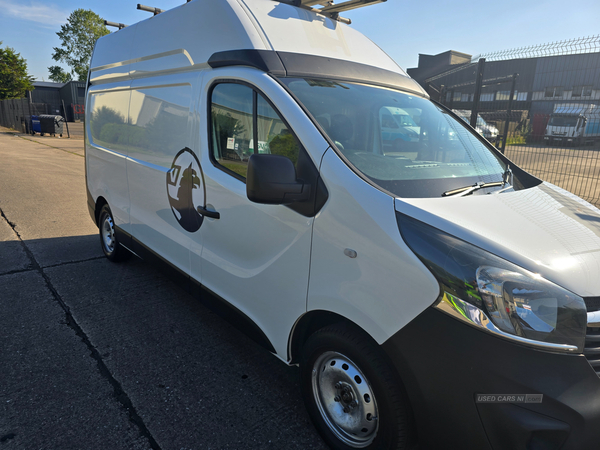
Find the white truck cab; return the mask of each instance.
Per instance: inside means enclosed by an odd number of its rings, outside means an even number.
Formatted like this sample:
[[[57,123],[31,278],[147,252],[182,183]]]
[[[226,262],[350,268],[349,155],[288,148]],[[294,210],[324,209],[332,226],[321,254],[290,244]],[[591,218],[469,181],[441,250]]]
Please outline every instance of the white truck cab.
[[[600,109],[598,105],[586,103],[558,103],[554,105],[554,111],[550,116],[545,130],[544,141],[550,145],[557,143],[570,146],[592,144],[600,139]]]
[[[375,44],[343,22],[338,12],[370,2],[354,0],[314,10],[321,2],[298,0],[292,4],[270,0],[195,0],[99,39],[91,62],[86,105],[86,182],[90,215],[99,228],[101,246],[108,259],[119,262],[132,254],[163,264],[192,293],[223,314],[286,364],[300,364],[304,401],[317,429],[331,448],[457,448],[502,449],[511,448],[592,449],[600,440],[600,395],[600,211],[584,201],[521,170],[448,109],[429,100],[424,90]],[[394,124],[410,131],[410,138],[389,140]]]

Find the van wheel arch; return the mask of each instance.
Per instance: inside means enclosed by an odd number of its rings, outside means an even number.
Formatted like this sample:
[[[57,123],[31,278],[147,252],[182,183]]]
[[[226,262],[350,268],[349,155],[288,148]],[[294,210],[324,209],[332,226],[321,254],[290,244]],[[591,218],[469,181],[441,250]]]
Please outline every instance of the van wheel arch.
[[[332,312],[320,310],[314,310],[306,313],[296,323],[291,333],[289,348],[289,360],[290,364],[298,364],[301,358],[302,348],[309,337],[318,330],[327,326],[345,322],[351,322],[338,314]]]
[[[98,227],[99,227],[99,225],[100,213],[104,205],[108,205],[108,203],[104,197],[100,196],[96,201],[95,205],[95,209],[94,213],[95,217],[95,222]]]
[[[301,358],[302,348],[310,336],[320,329],[333,325],[344,324],[350,328],[356,333],[361,334],[371,340],[374,345],[379,345],[364,329],[352,321],[339,314],[330,311],[320,310],[314,310],[306,313],[299,319],[293,329],[290,337],[289,354],[289,360],[290,364],[298,364]]]

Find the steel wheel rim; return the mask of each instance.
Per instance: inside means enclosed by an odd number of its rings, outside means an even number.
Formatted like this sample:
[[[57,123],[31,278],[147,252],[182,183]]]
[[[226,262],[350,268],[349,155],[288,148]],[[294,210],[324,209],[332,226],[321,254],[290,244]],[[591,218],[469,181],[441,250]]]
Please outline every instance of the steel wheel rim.
[[[103,221],[102,226],[102,241],[105,248],[109,254],[113,252],[115,247],[114,226],[112,218],[109,214],[106,214]]]
[[[364,448],[372,443],[377,433],[379,423],[377,403],[370,384],[358,366],[345,356],[337,352],[329,351],[319,356],[314,363],[312,373],[312,390],[315,402],[323,419],[331,431],[346,445],[356,448]]]

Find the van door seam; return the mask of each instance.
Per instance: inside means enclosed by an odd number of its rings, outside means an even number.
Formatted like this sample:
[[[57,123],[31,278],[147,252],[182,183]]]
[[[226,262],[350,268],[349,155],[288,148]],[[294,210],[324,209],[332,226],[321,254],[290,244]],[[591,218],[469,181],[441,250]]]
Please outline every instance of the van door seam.
[[[306,300],[305,311],[308,312],[308,306],[310,287],[311,270],[312,262],[313,239],[314,235],[314,227],[315,221],[319,213],[312,217],[311,232],[310,242],[309,257],[308,277],[307,281]],[[323,160],[325,156],[331,147],[328,147],[325,151],[321,157],[319,164],[318,171],[319,173],[317,179],[317,185],[321,179],[321,168]]]

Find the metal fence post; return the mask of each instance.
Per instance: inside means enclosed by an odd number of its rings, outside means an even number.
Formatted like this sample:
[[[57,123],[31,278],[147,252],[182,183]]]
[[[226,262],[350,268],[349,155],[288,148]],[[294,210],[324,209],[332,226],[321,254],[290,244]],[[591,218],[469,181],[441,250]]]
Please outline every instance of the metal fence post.
[[[485,64],[485,58],[480,58],[478,62],[476,80],[475,91],[474,95],[472,108],[470,122],[471,127],[475,128],[476,126],[478,113],[479,103],[481,92],[483,80],[483,76]]]
[[[11,115],[12,121],[12,127],[15,131],[16,130],[18,129],[17,118],[17,109],[15,106],[15,100],[13,99],[11,99],[12,113]]]
[[[510,122],[510,117],[512,110],[512,104],[513,102],[516,83],[518,77],[518,73],[514,73],[512,77],[512,82],[510,95],[507,108],[507,115],[504,129],[503,134],[501,152],[504,154],[507,139],[508,135],[508,131]]]
[[[1,104],[1,108],[0,108],[2,115],[2,126],[4,127],[8,127],[8,117],[6,111],[6,100],[4,100],[0,102]]]
[[[22,115],[25,128],[25,133],[28,134],[29,134],[29,124],[27,120],[26,109],[25,111],[24,102],[25,98],[24,97],[20,99]]]
[[[30,130],[30,134],[34,135],[33,130],[32,114],[31,103],[31,91],[27,91],[27,93],[28,107],[30,120],[29,121]]]
[[[66,130],[67,130],[68,138],[70,138],[70,134],[67,121],[67,114],[66,112],[64,100],[61,100],[62,104],[63,111],[64,115]]]

